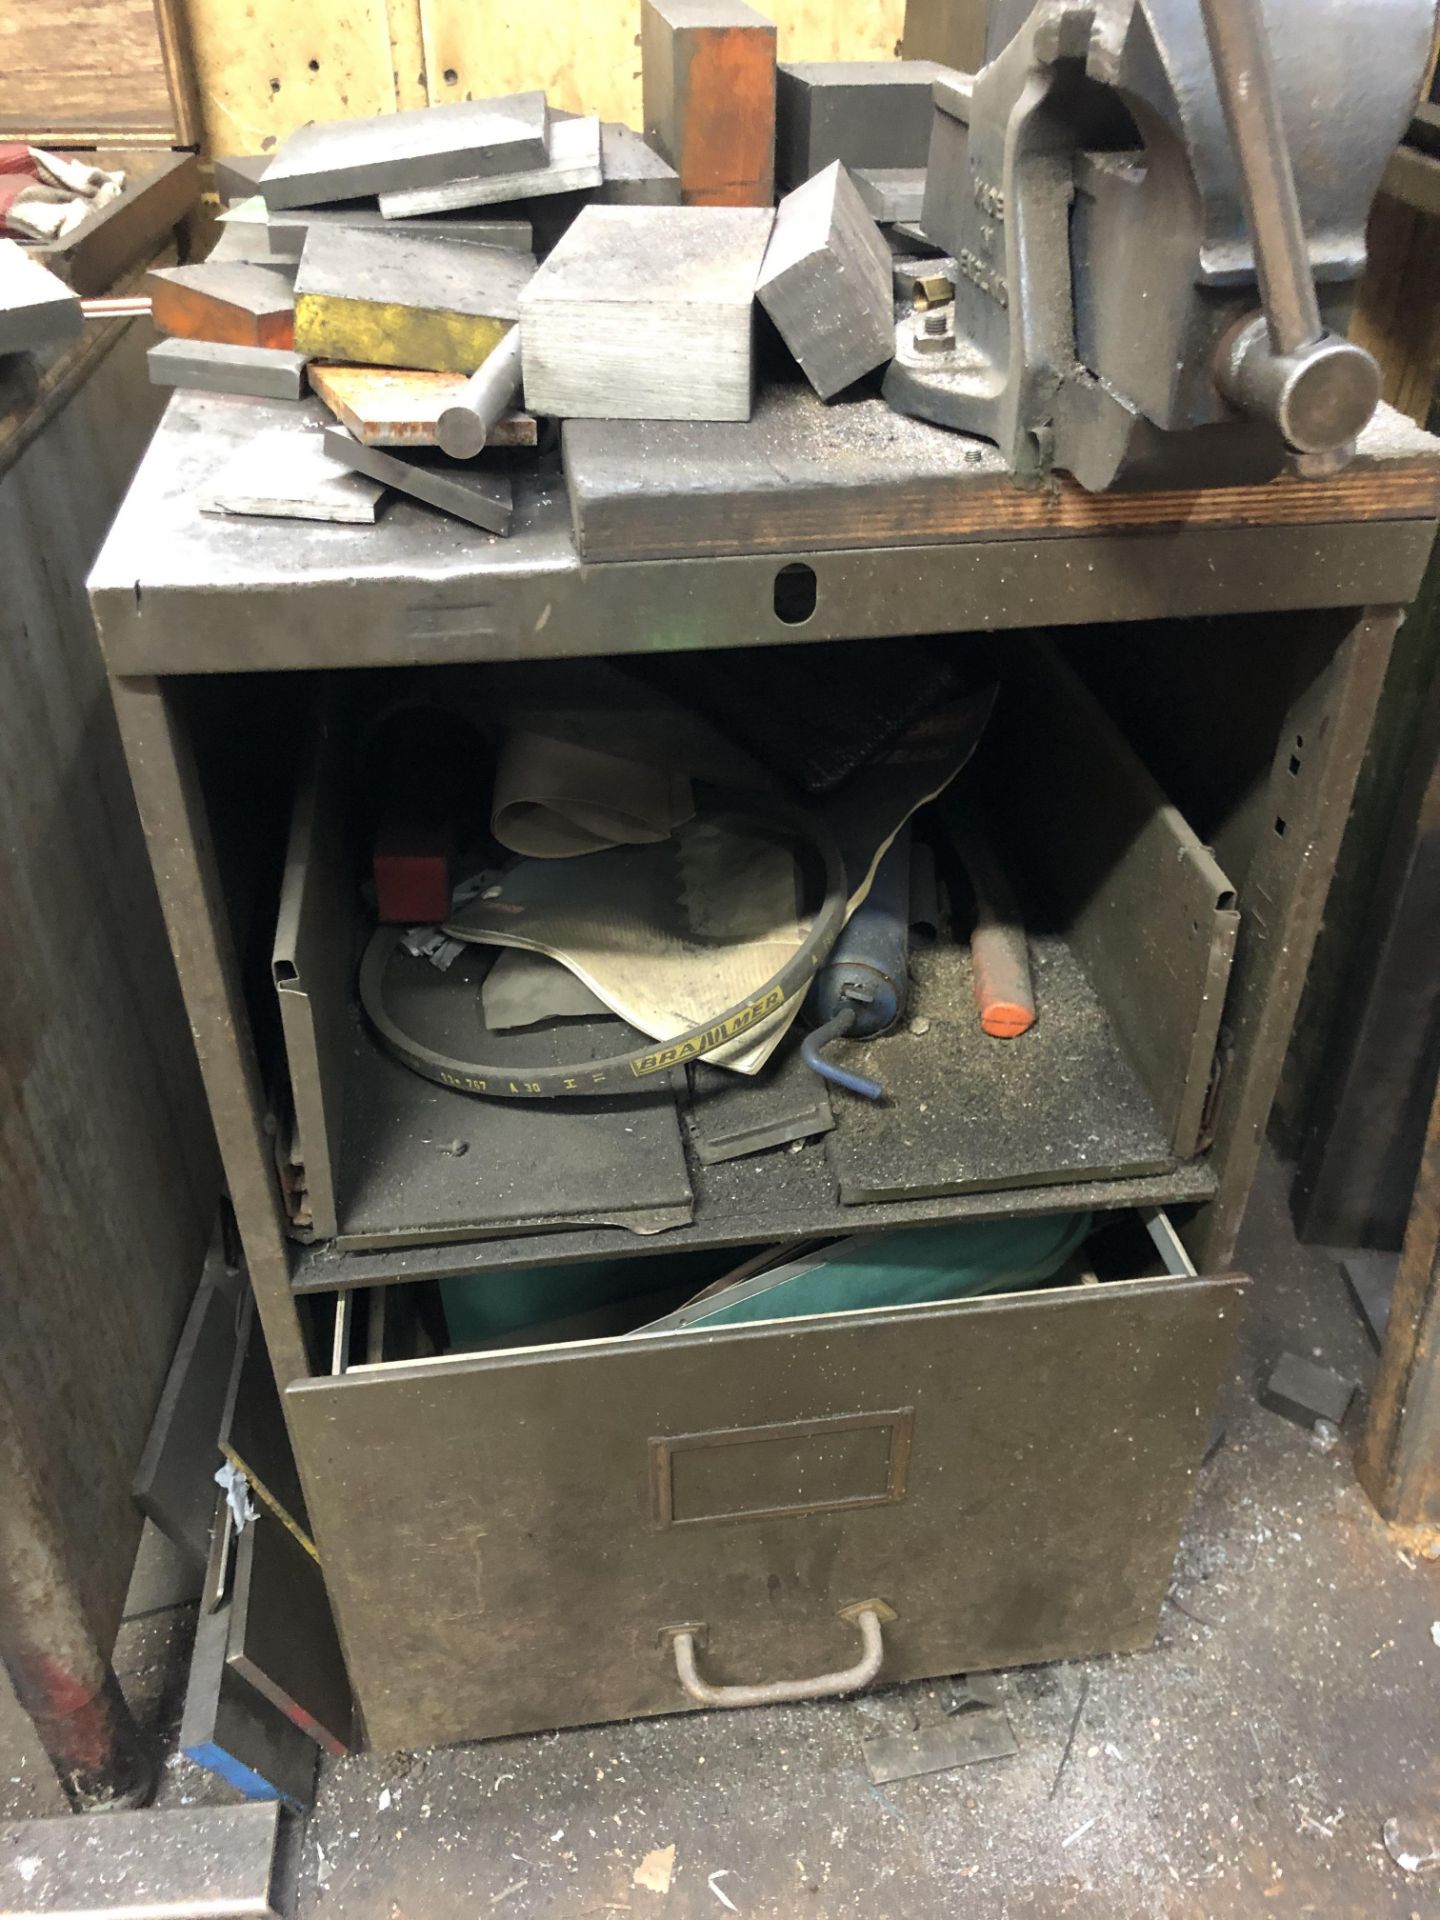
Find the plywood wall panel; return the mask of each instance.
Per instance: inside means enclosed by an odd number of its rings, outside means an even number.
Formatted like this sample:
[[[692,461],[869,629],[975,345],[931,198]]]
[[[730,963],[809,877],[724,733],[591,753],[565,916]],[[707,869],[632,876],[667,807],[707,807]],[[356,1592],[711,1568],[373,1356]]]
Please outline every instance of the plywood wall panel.
[[[587,0],[420,0],[430,98],[437,102],[543,87],[553,106],[599,114],[603,118],[640,125],[639,0],[599,5]]]
[[[0,1429],[19,1435],[24,1485],[52,1519],[55,1554],[102,1648],[113,1644],[140,1526],[129,1487],[205,1252],[218,1198],[218,1169],[195,1056],[180,1000],[83,582],[162,407],[144,373],[149,324],[133,321],[110,348],[92,333],[76,350],[79,388],[51,412],[12,463],[0,458],[0,965]],[[7,1480],[0,1504],[22,1498]]]
[[[187,0],[208,152],[259,150],[311,119],[339,117],[543,87],[554,105],[640,126],[639,0],[348,0],[343,10],[278,0]],[[903,25],[904,0],[777,0],[764,10],[777,22],[781,60],[895,57]]]
[[[0,8],[0,134],[92,133],[170,138],[175,122],[154,0],[7,0]]]
[[[875,4],[864,4],[864,0],[775,0],[775,4],[759,8],[776,20],[779,36],[779,58],[781,62],[843,59],[890,59],[898,56],[904,21],[904,0],[875,0]]]
[[[421,0],[387,0],[386,8],[395,86],[395,106],[404,110],[425,106],[429,102],[428,83],[421,17]]]
[[[1350,334],[1373,354],[1382,368],[1384,400],[1424,426],[1440,392],[1440,219],[1404,205],[1382,192],[1370,214],[1367,239],[1368,267],[1358,293]]]
[[[320,0],[305,6],[286,0],[188,0],[191,43],[207,154],[268,151],[289,131],[312,120],[361,116],[395,109],[396,85],[386,0],[348,0],[339,8]],[[412,96],[406,104],[423,104]]]

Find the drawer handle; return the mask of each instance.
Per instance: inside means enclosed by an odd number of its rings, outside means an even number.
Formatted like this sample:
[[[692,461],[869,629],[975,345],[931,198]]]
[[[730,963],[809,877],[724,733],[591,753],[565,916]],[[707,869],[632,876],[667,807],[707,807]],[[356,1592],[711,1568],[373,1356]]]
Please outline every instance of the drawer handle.
[[[871,1684],[880,1673],[884,1652],[882,1623],[897,1616],[884,1601],[869,1601],[844,1609],[840,1615],[860,1629],[863,1650],[860,1659],[849,1668],[799,1680],[740,1685],[711,1685],[699,1675],[696,1660],[696,1626],[671,1630],[678,1681],[687,1695],[703,1706],[735,1708],[814,1700],[854,1692]]]

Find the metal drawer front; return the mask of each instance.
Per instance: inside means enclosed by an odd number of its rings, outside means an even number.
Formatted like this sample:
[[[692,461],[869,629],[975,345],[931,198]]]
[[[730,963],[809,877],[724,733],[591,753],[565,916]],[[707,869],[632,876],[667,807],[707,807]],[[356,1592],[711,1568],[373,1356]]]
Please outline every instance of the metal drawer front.
[[[399,1364],[293,1386],[290,1399],[326,1572],[371,1743],[410,1747],[685,1708],[666,1628],[696,1627],[707,1679],[719,1684],[794,1679],[848,1665],[856,1643],[841,1610],[876,1598],[897,1614],[885,1628],[885,1681],[1146,1645],[1162,1598],[1238,1315],[1240,1281],[1175,1278],[1076,1288],[964,1303]]]

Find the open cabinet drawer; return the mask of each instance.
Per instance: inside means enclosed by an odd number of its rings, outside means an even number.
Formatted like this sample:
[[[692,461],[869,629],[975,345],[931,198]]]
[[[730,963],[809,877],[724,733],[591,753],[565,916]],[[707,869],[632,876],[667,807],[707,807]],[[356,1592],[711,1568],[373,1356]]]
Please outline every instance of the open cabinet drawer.
[[[410,1747],[686,1709],[669,1628],[694,1628],[703,1678],[724,1685],[799,1679],[847,1668],[860,1652],[853,1608],[884,1602],[882,1680],[891,1681],[1143,1647],[1153,1633],[1238,1318],[1239,1279],[1195,1277],[1168,1221],[1157,1215],[1133,1275],[966,1301],[367,1364],[290,1387],[289,1408],[329,1586],[371,1744]],[[1136,1216],[1099,1217],[1102,1235]]]

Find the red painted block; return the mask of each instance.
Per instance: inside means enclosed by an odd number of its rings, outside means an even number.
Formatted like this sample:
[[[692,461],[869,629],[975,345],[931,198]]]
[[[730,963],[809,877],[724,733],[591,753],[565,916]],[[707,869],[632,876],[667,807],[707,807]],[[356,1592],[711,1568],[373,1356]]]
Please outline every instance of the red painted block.
[[[373,875],[380,922],[410,926],[443,922],[449,917],[453,882],[453,864],[456,851],[454,829],[447,823],[392,822],[383,828],[376,839],[373,857]]]

